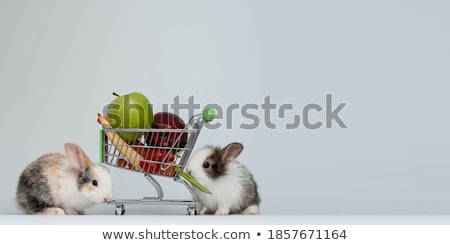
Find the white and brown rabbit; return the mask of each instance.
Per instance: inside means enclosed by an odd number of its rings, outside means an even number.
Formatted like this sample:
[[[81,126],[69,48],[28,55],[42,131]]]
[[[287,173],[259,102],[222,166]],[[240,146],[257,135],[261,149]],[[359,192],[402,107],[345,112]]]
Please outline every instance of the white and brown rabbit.
[[[58,153],[52,153],[41,156],[27,166],[20,176],[17,191],[16,199],[19,207],[28,214],[85,214],[85,209],[96,204],[109,202],[112,198],[112,183],[110,173],[106,167],[93,163],[84,152],[77,144],[69,143],[64,144],[66,155]]]
[[[242,143],[232,143],[223,148],[207,146],[195,152],[192,156],[188,166],[188,173],[195,178],[213,194],[204,193],[195,188],[193,188],[198,200],[196,213],[201,214],[204,210],[204,214],[227,215],[231,213],[256,214],[260,213],[259,207],[260,199],[257,189],[257,185],[248,169],[236,160],[243,149]]]

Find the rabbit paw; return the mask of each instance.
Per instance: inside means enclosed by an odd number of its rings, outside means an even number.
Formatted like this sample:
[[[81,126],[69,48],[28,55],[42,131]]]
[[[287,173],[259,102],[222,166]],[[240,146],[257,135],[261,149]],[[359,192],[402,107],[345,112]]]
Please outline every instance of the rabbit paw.
[[[229,211],[227,210],[218,210],[215,212],[215,216],[216,215],[224,216],[229,214]]]
[[[79,214],[77,210],[73,209],[66,209],[65,211],[67,215],[78,215]]]
[[[259,215],[260,213],[259,207],[255,205],[252,205],[250,206],[245,209],[244,209],[242,213],[246,215]]]
[[[63,209],[54,207],[55,208],[47,208],[43,210],[40,214],[49,215],[65,215],[65,213]]]

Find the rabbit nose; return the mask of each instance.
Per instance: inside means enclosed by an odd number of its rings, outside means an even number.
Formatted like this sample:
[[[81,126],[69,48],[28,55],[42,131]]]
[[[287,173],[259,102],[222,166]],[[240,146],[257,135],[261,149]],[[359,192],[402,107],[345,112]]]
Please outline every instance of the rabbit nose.
[[[104,197],[103,200],[104,203],[107,203],[112,199],[108,197]]]

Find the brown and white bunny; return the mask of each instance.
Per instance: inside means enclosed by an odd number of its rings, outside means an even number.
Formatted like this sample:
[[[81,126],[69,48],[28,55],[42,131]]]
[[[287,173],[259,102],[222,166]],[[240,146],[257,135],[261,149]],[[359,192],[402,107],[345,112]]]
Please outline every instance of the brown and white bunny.
[[[223,148],[207,146],[195,152],[190,159],[188,167],[188,173],[196,179],[209,190],[212,194],[202,192],[195,188],[193,188],[198,200],[196,213],[200,214],[204,211],[205,214],[227,215],[231,213],[256,214],[260,213],[259,207],[260,199],[257,189],[257,185],[248,169],[236,160],[243,149],[242,143],[232,143]]]
[[[25,212],[29,214],[85,214],[85,209],[96,204],[109,202],[112,198],[112,183],[110,173],[106,167],[93,163],[79,146],[73,143],[67,143],[64,145],[66,155],[58,153],[52,153],[41,156],[27,166],[20,176],[17,189],[16,200],[20,208]]]

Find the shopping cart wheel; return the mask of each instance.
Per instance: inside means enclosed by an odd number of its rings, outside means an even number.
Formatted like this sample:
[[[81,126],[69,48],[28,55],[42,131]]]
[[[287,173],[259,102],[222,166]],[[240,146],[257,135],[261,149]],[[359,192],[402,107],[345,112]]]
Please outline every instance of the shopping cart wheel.
[[[124,205],[122,204],[120,205],[116,205],[115,215],[124,215],[126,211]]]
[[[191,207],[187,207],[186,214],[187,215],[196,215],[196,210],[195,206]]]

